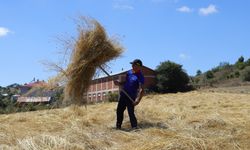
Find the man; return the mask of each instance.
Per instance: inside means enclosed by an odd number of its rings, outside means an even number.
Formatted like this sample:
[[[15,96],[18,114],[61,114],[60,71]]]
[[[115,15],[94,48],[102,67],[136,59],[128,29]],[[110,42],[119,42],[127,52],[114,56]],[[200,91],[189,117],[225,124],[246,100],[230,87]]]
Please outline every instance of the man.
[[[124,117],[123,114],[126,108],[128,112],[132,129],[136,129],[137,127],[137,120],[134,113],[134,107],[139,104],[143,95],[144,91],[143,84],[144,86],[144,77],[141,71],[142,63],[143,62],[139,59],[135,59],[133,62],[129,62],[132,64],[132,70],[129,70],[126,75],[126,80],[122,82],[123,81],[114,81],[114,84],[117,85],[122,86],[123,90],[121,90],[120,95],[120,96],[117,107],[117,118],[116,127],[117,129],[121,129],[122,122]]]

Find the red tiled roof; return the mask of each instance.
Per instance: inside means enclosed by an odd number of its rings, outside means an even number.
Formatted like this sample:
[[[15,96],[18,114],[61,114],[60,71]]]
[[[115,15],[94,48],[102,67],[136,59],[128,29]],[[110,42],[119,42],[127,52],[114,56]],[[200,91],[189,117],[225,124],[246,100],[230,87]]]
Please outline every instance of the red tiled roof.
[[[43,85],[46,83],[42,81],[36,81],[38,82],[28,83],[30,84],[26,84],[23,86],[30,87],[31,87]]]

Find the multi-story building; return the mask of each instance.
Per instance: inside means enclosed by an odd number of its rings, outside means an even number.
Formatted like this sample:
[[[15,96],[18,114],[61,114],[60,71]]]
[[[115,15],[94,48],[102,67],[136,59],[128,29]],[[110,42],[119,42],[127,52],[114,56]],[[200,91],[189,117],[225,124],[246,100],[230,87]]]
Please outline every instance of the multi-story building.
[[[120,80],[120,81],[125,79],[127,71],[125,71],[105,77],[102,77],[92,80],[92,82],[87,93],[87,98],[89,102],[98,102],[106,100],[109,93],[118,93],[119,91],[119,87],[115,85],[113,81],[116,80]],[[156,85],[156,75],[155,71],[147,67],[143,66],[142,68],[142,72],[144,75],[145,81],[144,85],[145,89],[148,89]]]

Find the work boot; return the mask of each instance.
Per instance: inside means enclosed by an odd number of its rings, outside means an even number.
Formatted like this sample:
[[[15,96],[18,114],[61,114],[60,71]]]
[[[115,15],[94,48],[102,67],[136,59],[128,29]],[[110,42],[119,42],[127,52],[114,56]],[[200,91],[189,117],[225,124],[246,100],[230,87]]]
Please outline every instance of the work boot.
[[[119,130],[121,130],[121,125],[116,125],[116,129]]]
[[[133,127],[129,130],[132,131],[138,131],[139,129],[137,126],[135,127]]]

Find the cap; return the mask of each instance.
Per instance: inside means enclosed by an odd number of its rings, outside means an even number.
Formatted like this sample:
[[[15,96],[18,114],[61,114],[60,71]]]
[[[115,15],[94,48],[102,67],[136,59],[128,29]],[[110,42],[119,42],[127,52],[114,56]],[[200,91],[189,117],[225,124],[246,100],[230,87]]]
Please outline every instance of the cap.
[[[143,66],[142,61],[140,59],[136,59],[131,62],[130,63],[130,64],[134,64],[139,66]]]

